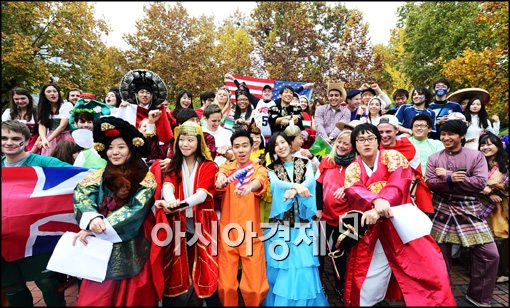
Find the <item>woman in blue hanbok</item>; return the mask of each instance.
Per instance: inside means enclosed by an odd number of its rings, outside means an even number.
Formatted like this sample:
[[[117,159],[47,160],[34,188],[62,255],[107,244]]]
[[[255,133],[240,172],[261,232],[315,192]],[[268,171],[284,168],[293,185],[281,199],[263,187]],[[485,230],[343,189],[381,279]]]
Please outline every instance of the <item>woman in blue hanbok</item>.
[[[307,159],[293,157],[290,148],[290,142],[282,132],[273,134],[268,146],[268,150],[271,155],[272,163],[268,166],[268,170],[273,198],[269,222],[272,226],[264,230],[265,242],[265,251],[267,267],[267,276],[270,288],[263,304],[267,306],[330,306],[323,291],[318,268],[318,248],[313,249],[316,244],[314,233],[318,234],[312,219],[317,212],[314,194],[316,184],[311,165]]]

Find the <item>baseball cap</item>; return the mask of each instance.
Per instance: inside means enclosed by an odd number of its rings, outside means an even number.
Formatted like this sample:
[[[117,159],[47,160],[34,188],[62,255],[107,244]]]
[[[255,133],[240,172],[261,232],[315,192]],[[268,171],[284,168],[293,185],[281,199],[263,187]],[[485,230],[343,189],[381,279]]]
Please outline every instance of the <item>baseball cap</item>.
[[[378,126],[381,124],[385,124],[385,123],[393,125],[396,128],[400,127],[399,126],[399,122],[397,117],[393,115],[383,115],[380,119],[378,124],[376,125]]]
[[[351,99],[355,96],[361,93],[362,93],[362,91],[358,89],[350,89],[347,93],[346,97],[347,99]]]

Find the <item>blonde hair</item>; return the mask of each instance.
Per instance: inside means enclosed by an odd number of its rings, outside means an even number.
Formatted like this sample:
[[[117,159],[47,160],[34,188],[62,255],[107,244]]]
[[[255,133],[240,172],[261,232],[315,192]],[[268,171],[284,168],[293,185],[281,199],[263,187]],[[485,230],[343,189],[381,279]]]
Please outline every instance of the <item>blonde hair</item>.
[[[333,145],[342,137],[345,135],[347,135],[349,138],[350,141],[350,136],[352,131],[350,130],[342,130],[339,134],[335,139],[335,141]],[[331,151],[328,155],[328,157],[330,160],[330,161],[334,162],[335,157],[336,153],[334,146],[333,147]]]
[[[211,104],[215,104],[218,105],[222,109],[226,106],[231,106],[231,95],[230,91],[226,88],[225,87],[221,87],[216,91],[214,100],[213,101]],[[220,103],[219,105],[217,93],[222,90],[225,91],[227,94],[227,101],[223,107],[221,107]]]

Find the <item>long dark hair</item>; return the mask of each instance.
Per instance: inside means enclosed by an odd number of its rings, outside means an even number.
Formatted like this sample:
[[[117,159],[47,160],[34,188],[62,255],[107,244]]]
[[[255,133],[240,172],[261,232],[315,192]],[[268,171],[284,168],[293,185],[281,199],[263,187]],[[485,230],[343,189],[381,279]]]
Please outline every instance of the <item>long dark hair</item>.
[[[34,122],[37,124],[37,115],[36,110],[34,106],[33,98],[29,91],[23,88],[19,88],[17,87],[12,90],[10,106],[10,116],[12,120],[19,119],[29,121],[33,115]],[[14,95],[23,95],[27,97],[29,101],[27,107],[27,111],[23,119],[21,119],[21,111],[15,103],[14,100]]]
[[[508,165],[509,163],[508,156],[505,150],[502,142],[500,138],[496,135],[491,132],[486,132],[479,137],[479,142],[478,149],[479,151],[483,144],[487,144],[489,140],[497,147],[497,151],[495,159],[498,165],[499,171],[504,174],[508,171]]]
[[[481,104],[481,108],[477,114],[478,114],[479,118],[479,127],[485,129],[488,127],[488,116],[487,111],[486,111],[484,102],[481,99],[474,97],[469,100],[469,101],[464,111],[464,115],[465,115],[467,121],[470,123],[472,118],[470,108],[472,104],[475,100],[479,100]]]
[[[276,146],[276,141],[279,136],[283,137],[290,147],[291,143],[291,142],[288,136],[282,132],[277,132],[273,134],[272,135],[265,150],[265,152],[270,154],[270,158],[273,163],[277,161],[280,161],[280,159],[276,154],[275,150]],[[277,157],[275,160],[275,156]]]
[[[425,87],[421,86],[415,86],[413,91],[412,92],[411,97],[411,101],[414,94],[414,92],[416,92],[421,95],[424,95],[425,97],[425,108],[428,108],[430,103],[432,100],[432,95],[430,91]],[[414,106],[414,101],[413,104]]]
[[[53,115],[52,108],[51,104],[47,98],[46,99],[45,91],[48,87],[53,86],[57,90],[58,94],[58,102],[57,115],[60,108],[63,103],[61,92],[58,86],[54,84],[50,83],[44,85],[41,90],[39,95],[38,110],[39,122],[48,128],[51,127],[51,116]]]
[[[176,138],[174,142],[175,142],[175,149],[174,154],[170,162],[169,168],[165,175],[174,172],[176,178],[178,182],[182,181],[180,173],[182,168],[182,164],[184,160],[184,157],[179,147],[179,138]],[[202,155],[201,135],[195,135],[197,139],[197,149],[195,153],[195,157],[197,161],[204,161],[207,159]],[[184,134],[180,134],[179,137],[182,135]]]
[[[147,174],[148,168],[146,164],[143,160],[130,150],[130,156],[124,164],[119,166],[111,164],[110,160],[107,160],[107,164],[104,173],[104,184],[114,193],[113,198],[118,206],[120,206],[128,203],[130,198],[134,195],[139,188],[140,184]]]
[[[186,90],[183,90],[179,91],[177,96],[176,99],[176,104],[175,108],[172,113],[175,118],[179,112],[184,109],[181,105],[180,102],[181,98],[186,94],[190,99],[192,101],[192,94],[190,91]],[[189,107],[187,108],[191,108],[191,109],[193,108]],[[191,102],[191,105],[192,107],[192,103]]]

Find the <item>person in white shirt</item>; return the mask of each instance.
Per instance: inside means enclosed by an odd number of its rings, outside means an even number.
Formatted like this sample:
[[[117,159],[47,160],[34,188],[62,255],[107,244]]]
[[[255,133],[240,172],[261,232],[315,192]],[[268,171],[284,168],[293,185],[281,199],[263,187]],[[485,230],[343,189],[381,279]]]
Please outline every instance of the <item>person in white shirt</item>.
[[[480,99],[475,97],[470,99],[465,109],[464,114],[468,123],[468,129],[466,135],[466,143],[464,147],[472,149],[478,150],[478,141],[480,136],[482,132],[489,131],[497,135],[499,134],[500,124],[499,118],[496,114],[492,118],[494,121],[493,125],[488,118],[487,112],[485,108],[485,104]]]

